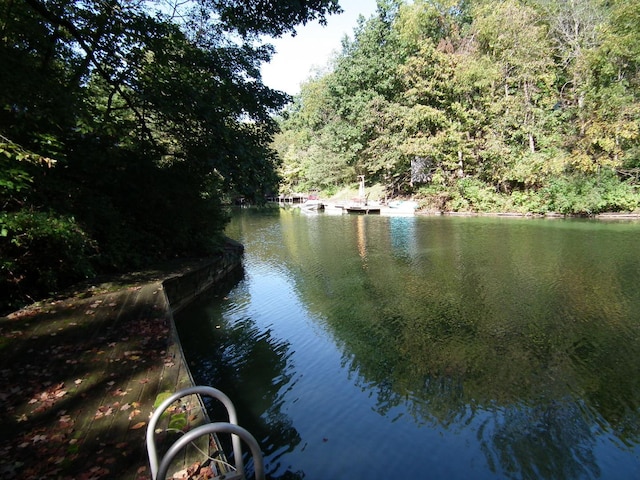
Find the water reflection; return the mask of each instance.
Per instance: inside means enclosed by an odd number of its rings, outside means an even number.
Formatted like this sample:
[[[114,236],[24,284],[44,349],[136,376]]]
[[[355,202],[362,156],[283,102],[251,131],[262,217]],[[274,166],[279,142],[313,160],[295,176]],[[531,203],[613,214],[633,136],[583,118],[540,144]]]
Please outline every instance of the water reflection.
[[[224,282],[208,292],[198,301],[184,309],[179,315],[177,324],[182,344],[197,384],[213,385],[222,390],[232,399],[242,419],[242,425],[259,438],[263,454],[270,459],[270,469],[279,469],[279,458],[299,444],[301,440],[290,419],[282,413],[283,398],[279,390],[291,382],[293,374],[288,362],[290,344],[281,339],[274,338],[269,330],[260,330],[251,319],[243,315],[243,289],[244,273],[242,269],[236,269]],[[213,419],[226,419],[225,408],[207,398],[206,405]],[[236,289],[235,303],[229,305],[227,295],[232,288]],[[294,472],[289,472],[285,478],[303,478]]]
[[[231,300],[212,302],[197,323],[223,322],[211,340],[217,347],[204,352],[196,362],[210,384],[227,384],[255,423],[249,425],[265,445],[272,478],[327,478],[329,467],[313,457],[323,451],[338,463],[344,458],[338,478],[386,478],[389,469],[398,468],[417,479],[426,468],[434,478],[634,478],[640,476],[640,325],[636,312],[640,311],[640,260],[635,251],[640,225],[519,220],[301,216],[291,212],[262,216],[247,212],[233,220],[229,235],[245,243],[247,277],[232,288]],[[403,457],[386,459],[386,470],[377,471],[366,463],[350,462],[343,451],[376,453],[364,446],[372,436],[380,448],[402,449]],[[316,426],[333,418],[347,423],[330,427],[357,432],[357,439],[314,444]],[[319,404],[312,402],[311,390],[332,397],[332,402]],[[458,437],[465,438],[464,447],[456,446]],[[425,458],[426,451],[439,453]],[[196,329],[196,336],[209,335]]]
[[[418,252],[417,246],[416,229],[416,224],[419,219],[413,216],[398,216],[389,218],[389,232],[392,254],[397,257],[407,259],[415,258]]]
[[[592,435],[590,424],[585,417],[585,412],[572,400],[565,401],[561,399],[532,405],[516,405],[494,412],[493,416],[484,423],[478,434],[480,442],[493,470],[503,473],[510,478],[543,479],[561,479],[594,478],[600,477],[601,473],[594,454],[594,450],[597,439]]]
[[[366,262],[367,253],[366,246],[366,236],[364,227],[364,223],[365,219],[363,216],[359,216],[356,221],[357,229],[357,247],[358,253],[363,262]]]

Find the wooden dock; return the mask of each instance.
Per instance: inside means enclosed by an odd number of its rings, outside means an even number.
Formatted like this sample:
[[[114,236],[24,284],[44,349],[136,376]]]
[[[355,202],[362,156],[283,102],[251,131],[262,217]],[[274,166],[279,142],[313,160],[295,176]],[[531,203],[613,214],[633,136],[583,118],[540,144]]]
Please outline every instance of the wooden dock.
[[[353,205],[345,207],[345,208],[348,213],[359,214],[380,214],[381,210],[381,206],[367,205]]]

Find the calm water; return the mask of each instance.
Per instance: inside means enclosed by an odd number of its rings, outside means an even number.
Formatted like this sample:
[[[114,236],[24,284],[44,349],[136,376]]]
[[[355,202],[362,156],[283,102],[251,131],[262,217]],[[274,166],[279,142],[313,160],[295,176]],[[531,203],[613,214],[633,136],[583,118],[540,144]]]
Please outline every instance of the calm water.
[[[295,210],[249,210],[236,211],[227,234],[245,245],[244,268],[229,282],[179,314],[176,319],[183,346],[197,383],[212,385],[225,391],[237,405],[241,424],[255,435],[265,453],[267,471],[272,479],[472,479],[493,478],[578,479],[589,478],[640,479],[640,223],[579,220],[304,215]]]

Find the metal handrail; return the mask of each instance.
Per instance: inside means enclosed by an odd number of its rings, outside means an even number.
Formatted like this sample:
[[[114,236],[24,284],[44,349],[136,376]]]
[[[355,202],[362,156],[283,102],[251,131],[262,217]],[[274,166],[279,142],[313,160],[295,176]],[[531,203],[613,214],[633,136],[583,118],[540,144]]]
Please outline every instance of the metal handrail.
[[[146,441],[152,480],[165,477],[158,477],[159,468],[157,450],[155,442],[155,428],[161,416],[168,407],[177,400],[188,395],[196,394],[208,396],[218,400],[225,406],[229,419],[229,423],[220,422],[199,427],[189,432],[175,442],[165,455],[161,463],[163,466],[169,454],[176,445],[181,445],[172,453],[171,460],[178,451],[194,439],[207,433],[212,433],[216,430],[206,431],[202,428],[212,425],[217,425],[219,429],[224,425],[231,425],[239,428],[225,428],[219,431],[232,434],[232,442],[234,459],[237,473],[241,476],[238,478],[244,478],[244,465],[242,455],[241,438],[251,447],[254,463],[262,465],[262,457],[257,442],[251,434],[237,425],[237,416],[235,408],[229,397],[219,390],[208,386],[195,386],[176,392],[161,403],[151,417],[146,431]],[[261,473],[262,477],[258,477],[258,471],[256,467],[256,478],[264,478],[264,472]],[[189,438],[189,440],[183,442],[183,438]],[[258,455],[253,451],[257,448]],[[199,432],[195,437],[193,432]],[[170,462],[165,465],[168,469]]]
[[[161,462],[158,471],[158,478],[163,479],[166,477],[169,468],[173,459],[179,452],[183,448],[191,442],[201,436],[213,433],[229,433],[239,437],[246,442],[250,449],[254,460],[254,475],[256,480],[265,480],[264,465],[261,451],[257,441],[248,431],[238,425],[225,422],[217,422],[203,425],[188,432],[177,440],[169,449],[166,453]],[[240,479],[245,479],[244,472],[237,471],[237,475],[225,475],[225,480]],[[242,463],[242,458],[238,462]]]

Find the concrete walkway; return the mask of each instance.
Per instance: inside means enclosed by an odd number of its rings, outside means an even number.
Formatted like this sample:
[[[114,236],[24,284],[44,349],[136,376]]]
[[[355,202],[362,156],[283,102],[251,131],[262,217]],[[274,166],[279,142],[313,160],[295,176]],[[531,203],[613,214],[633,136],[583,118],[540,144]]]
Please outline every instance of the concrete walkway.
[[[175,333],[171,309],[161,279],[124,285],[94,288],[66,299],[35,305],[0,319],[0,479],[44,479],[149,479],[150,475],[145,443],[146,426],[153,408],[168,394],[193,384]],[[197,425],[203,418],[199,400],[187,400],[180,428]],[[172,433],[159,433],[168,440]]]

